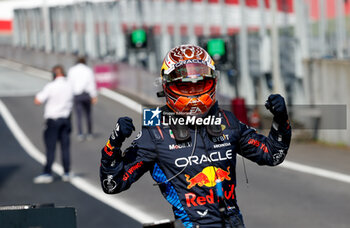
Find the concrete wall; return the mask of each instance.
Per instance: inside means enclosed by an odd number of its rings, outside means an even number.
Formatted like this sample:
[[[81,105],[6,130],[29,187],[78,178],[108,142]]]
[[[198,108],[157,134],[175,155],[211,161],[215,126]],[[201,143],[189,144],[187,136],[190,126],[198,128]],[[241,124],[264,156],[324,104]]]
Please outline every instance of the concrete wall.
[[[349,121],[350,113],[349,109],[350,105],[350,60],[334,60],[326,59],[314,60],[310,59],[303,62],[304,70],[306,74],[304,80],[305,98],[306,104],[314,105],[314,107],[320,109],[324,108],[328,110],[321,114],[321,124],[319,134],[319,139],[326,142],[345,144],[350,146],[350,134]],[[340,106],[334,106],[336,105],[342,105]]]
[[[14,47],[11,45],[0,45],[0,57],[15,61],[21,63],[36,67],[42,69],[50,71],[53,66],[57,64],[61,64],[67,69],[73,65],[75,61],[74,55],[45,53],[45,52],[32,49],[27,49],[18,47]]]

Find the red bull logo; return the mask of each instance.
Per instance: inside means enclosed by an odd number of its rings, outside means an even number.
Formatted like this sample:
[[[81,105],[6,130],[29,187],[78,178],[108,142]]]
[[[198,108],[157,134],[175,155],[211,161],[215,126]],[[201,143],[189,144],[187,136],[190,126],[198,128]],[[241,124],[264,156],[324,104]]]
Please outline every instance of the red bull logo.
[[[197,185],[200,187],[204,186],[209,187],[214,187],[216,184],[216,179],[218,179],[222,181],[227,180],[232,180],[229,176],[230,172],[230,166],[228,166],[226,170],[212,166],[207,166],[209,167],[206,167],[199,173],[193,177],[191,179],[189,175],[185,174],[186,180],[189,184],[187,187],[189,189]]]

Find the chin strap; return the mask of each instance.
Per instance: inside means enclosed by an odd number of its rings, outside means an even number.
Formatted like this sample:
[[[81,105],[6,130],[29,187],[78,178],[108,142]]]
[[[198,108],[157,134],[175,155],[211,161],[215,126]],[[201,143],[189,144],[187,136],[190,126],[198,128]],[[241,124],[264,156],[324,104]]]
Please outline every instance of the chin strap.
[[[191,136],[190,137],[189,127],[186,125],[170,125],[170,127],[173,132],[174,136],[176,140],[181,142],[183,141],[187,141]]]
[[[208,135],[212,136],[217,137],[221,136],[223,134],[222,130],[221,125],[207,125],[206,127]]]

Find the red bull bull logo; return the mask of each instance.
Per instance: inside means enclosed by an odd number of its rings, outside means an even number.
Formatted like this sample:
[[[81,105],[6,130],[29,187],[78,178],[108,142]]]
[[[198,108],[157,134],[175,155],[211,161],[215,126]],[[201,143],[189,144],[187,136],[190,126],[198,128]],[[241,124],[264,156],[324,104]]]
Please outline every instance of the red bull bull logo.
[[[185,174],[186,180],[189,184],[187,187],[189,189],[197,185],[200,187],[204,186],[209,187],[214,187],[216,184],[216,179],[218,179],[222,181],[227,180],[231,180],[230,175],[229,177],[230,171],[230,166],[228,166],[226,170],[212,166],[207,166],[209,167],[205,167],[200,173],[191,178],[189,175]]]

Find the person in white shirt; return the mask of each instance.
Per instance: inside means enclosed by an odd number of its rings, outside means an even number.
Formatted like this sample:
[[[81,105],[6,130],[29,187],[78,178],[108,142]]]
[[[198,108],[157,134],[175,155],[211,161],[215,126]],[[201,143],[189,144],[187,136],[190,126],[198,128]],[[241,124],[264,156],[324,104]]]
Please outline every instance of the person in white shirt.
[[[84,112],[87,120],[87,139],[89,140],[93,138],[92,131],[92,125],[91,104],[97,103],[97,96],[96,85],[93,72],[86,64],[85,58],[79,58],[76,65],[70,68],[68,72],[68,82],[72,85],[74,96],[74,107],[76,114],[77,118],[78,136],[78,140],[80,141],[84,140],[84,136],[82,126],[82,118]]]
[[[69,181],[70,177],[70,140],[71,124],[70,119],[73,103],[73,91],[71,86],[65,78],[64,69],[61,65],[56,65],[52,70],[54,80],[46,85],[39,93],[37,93],[34,99],[34,103],[37,105],[45,104],[44,113],[44,117],[46,121],[46,128],[44,131],[44,138],[46,150],[46,164],[43,172],[44,173],[34,178],[34,183],[51,183],[53,180],[52,172],[51,168],[54,161],[56,146],[57,142],[60,141],[62,156],[62,161],[64,169],[64,174],[62,177],[62,181]]]

